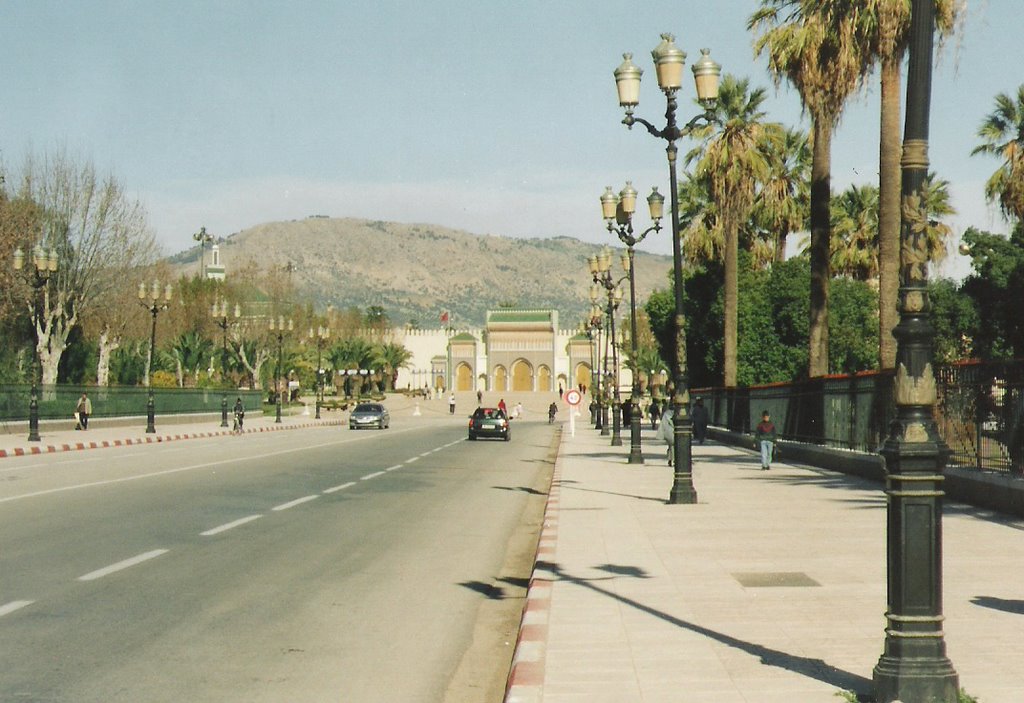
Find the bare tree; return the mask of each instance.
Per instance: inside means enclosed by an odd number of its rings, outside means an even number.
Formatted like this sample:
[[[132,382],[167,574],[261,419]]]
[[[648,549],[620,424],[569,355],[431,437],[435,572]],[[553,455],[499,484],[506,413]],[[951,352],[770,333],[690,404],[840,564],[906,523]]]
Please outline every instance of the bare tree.
[[[37,206],[33,226],[23,233],[22,247],[30,251],[37,243],[57,253],[59,265],[44,292],[36,319],[37,349],[41,363],[43,385],[55,384],[58,365],[70,332],[84,314],[94,312],[133,269],[152,260],[156,252],[155,242],[146,222],[146,216],[141,204],[128,198],[123,187],[113,175],[100,176],[89,160],[77,161],[62,149],[39,157],[27,156],[19,173],[11,180],[17,182],[17,198]],[[25,300],[32,304],[26,290]]]

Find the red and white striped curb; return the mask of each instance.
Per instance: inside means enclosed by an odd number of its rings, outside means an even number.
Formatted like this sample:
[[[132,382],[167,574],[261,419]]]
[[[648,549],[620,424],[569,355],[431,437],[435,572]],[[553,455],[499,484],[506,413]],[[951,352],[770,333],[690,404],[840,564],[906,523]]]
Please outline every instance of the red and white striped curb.
[[[528,589],[515,651],[506,687],[505,703],[537,703],[542,700],[552,585],[555,576],[546,566],[556,553],[560,504],[561,458],[557,458],[550,487],[533,571]]]
[[[45,445],[36,445],[11,449],[0,449],[0,458],[33,455],[60,452],[166,442],[185,439],[204,438],[234,434],[229,429],[220,431],[199,432],[180,434],[155,435],[117,440],[107,440]],[[278,427],[261,427],[244,430],[243,433],[250,433],[342,425],[343,421],[327,421],[318,423],[291,424]]]

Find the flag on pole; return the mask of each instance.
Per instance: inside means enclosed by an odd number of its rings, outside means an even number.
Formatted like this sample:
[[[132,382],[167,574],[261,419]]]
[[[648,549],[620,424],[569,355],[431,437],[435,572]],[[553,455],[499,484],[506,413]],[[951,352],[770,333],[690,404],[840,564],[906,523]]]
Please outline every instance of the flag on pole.
[[[446,310],[441,313],[440,318],[440,322],[443,324],[447,324],[449,320],[449,311]]]

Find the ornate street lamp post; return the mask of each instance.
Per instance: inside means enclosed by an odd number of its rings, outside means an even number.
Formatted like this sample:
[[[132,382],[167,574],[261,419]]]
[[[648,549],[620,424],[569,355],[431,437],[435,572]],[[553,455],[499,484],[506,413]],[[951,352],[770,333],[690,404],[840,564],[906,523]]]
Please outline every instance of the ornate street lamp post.
[[[39,415],[38,398],[39,388],[42,384],[42,362],[39,351],[40,308],[44,305],[43,294],[52,274],[56,272],[59,266],[56,250],[52,249],[47,253],[41,244],[37,244],[32,251],[33,277],[30,282],[33,288],[32,309],[32,317],[34,336],[33,360],[31,378],[29,409],[29,430],[28,441],[37,442],[41,440],[39,433]],[[13,268],[18,272],[24,267],[25,257],[21,249],[17,248],[14,253]]]
[[[632,382],[630,404],[632,411],[630,415],[630,451],[628,463],[644,463],[641,446],[641,418],[639,410],[639,403],[641,394],[639,377],[636,314],[635,269],[634,265],[635,245],[641,242],[650,233],[660,231],[664,208],[664,197],[654,187],[647,199],[651,218],[655,223],[639,234],[634,234],[632,219],[636,205],[636,192],[628,181],[625,187],[617,196],[609,186],[601,197],[602,213],[609,231],[615,233],[622,242],[627,245],[627,255],[623,260],[623,266],[628,274],[630,287],[631,353]]]
[[[596,304],[596,294],[592,287],[590,294],[592,303],[589,318],[581,326],[585,331],[590,342],[591,366],[590,392],[592,399],[592,421],[596,430],[602,430],[603,426],[602,419],[601,372],[599,368],[601,362],[600,353],[600,343],[603,324],[603,312]]]
[[[321,419],[321,406],[323,398],[324,382],[322,364],[322,350],[330,336],[330,328],[326,326],[318,326],[316,329],[310,328],[308,334],[309,339],[315,340],[317,348],[316,389],[315,393],[316,397],[315,404],[315,419]]]
[[[935,421],[936,383],[933,368],[934,331],[929,320],[932,307],[927,288],[928,245],[923,225],[929,219],[921,189],[928,171],[928,136],[934,17],[934,0],[914,0],[912,7],[905,123],[902,163],[902,190],[900,322],[893,331],[898,343],[895,386],[896,416],[881,452],[885,459],[887,478],[887,581],[888,605],[884,650],[873,672],[876,702],[927,701],[954,703],[958,700],[958,675],[946,654],[942,621],[942,550],[943,470],[949,451],[940,436]]]
[[[272,316],[269,322],[269,330],[276,333],[276,337],[278,344],[278,357],[276,369],[274,386],[275,388],[275,423],[282,423],[282,409],[281,396],[279,385],[281,374],[283,358],[283,339],[285,330],[291,331],[295,328],[292,318],[285,319],[283,316],[279,316],[276,321]]]
[[[199,231],[193,234],[193,239],[199,243],[200,247],[200,279],[206,279],[205,254],[205,246],[214,240],[214,237],[206,232],[205,225]]]
[[[718,86],[721,66],[710,59],[708,50],[702,48],[702,57],[693,67],[698,99],[705,108],[705,112],[694,117],[681,129],[676,122],[677,101],[676,95],[681,86],[685,53],[674,45],[674,35],[662,34],[662,41],[652,52],[659,86],[667,98],[666,126],[660,130],[646,120],[634,116],[633,112],[639,101],[641,69],[631,62],[632,54],[623,54],[624,61],[614,72],[620,105],[625,109],[626,115],[622,122],[631,129],[636,122],[644,125],[652,136],[666,140],[669,166],[675,307],[674,321],[676,336],[673,370],[674,384],[672,400],[674,417],[674,478],[669,500],[672,504],[697,503],[697,493],[692,480],[692,424],[689,414],[689,398],[683,299],[683,265],[681,248],[677,175],[676,171],[677,151],[676,141],[689,133],[702,122],[706,124],[715,122],[714,109],[718,96]]]
[[[621,403],[618,373],[617,341],[615,327],[615,313],[621,303],[622,295],[620,284],[628,278],[628,260],[623,256],[623,267],[627,271],[623,277],[615,280],[611,272],[612,254],[609,248],[605,247],[600,254],[589,257],[588,262],[593,281],[591,292],[591,300],[595,302],[599,298],[601,288],[605,290],[607,299],[605,311],[609,321],[609,340],[611,344],[612,366],[610,377],[612,388],[612,422],[613,428],[611,446],[622,446],[622,441],[620,431]]]
[[[228,413],[227,389],[228,369],[227,330],[233,324],[227,313],[227,300],[222,300],[219,305],[214,302],[210,311],[215,323],[222,330],[222,377],[221,381],[223,386],[221,409],[222,418],[221,427],[228,427],[227,417]],[[234,318],[237,322],[241,315],[241,307],[236,303],[234,307]]]
[[[162,311],[168,309],[172,294],[172,286],[168,283],[164,288],[163,301],[160,296],[161,287],[159,281],[154,281],[148,291],[144,282],[139,284],[138,295],[139,301],[150,313],[152,318],[151,335],[147,381],[148,392],[147,397],[147,422],[146,433],[155,433],[155,403],[152,383],[153,369],[153,364],[155,360],[155,336],[157,315]]]

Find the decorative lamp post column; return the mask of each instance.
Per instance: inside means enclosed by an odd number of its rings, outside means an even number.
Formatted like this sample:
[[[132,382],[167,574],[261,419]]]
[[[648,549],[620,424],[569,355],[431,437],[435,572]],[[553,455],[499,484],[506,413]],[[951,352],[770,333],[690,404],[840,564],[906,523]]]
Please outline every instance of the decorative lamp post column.
[[[44,292],[52,274],[58,270],[59,265],[56,252],[53,248],[47,253],[41,244],[37,244],[32,251],[33,277],[30,282],[33,288],[32,305],[32,316],[34,339],[29,408],[29,430],[28,441],[37,442],[41,440],[39,432],[39,415],[38,396],[42,381],[42,361],[39,351],[39,329],[41,322],[40,310],[44,304]],[[18,272],[24,267],[25,256],[21,249],[16,248],[13,258],[13,268]]]
[[[322,364],[322,350],[330,336],[330,328],[326,326],[318,326],[316,329],[310,328],[308,334],[309,339],[315,340],[317,348],[317,357],[315,401],[315,419],[321,419],[321,406],[323,398],[324,382]]]
[[[222,377],[221,382],[223,387],[221,405],[221,427],[228,428],[228,407],[227,392],[228,366],[227,331],[232,323],[227,314],[227,300],[222,300],[219,305],[215,301],[210,311],[215,323],[222,330]],[[242,314],[239,304],[234,305],[234,319],[238,320]]]
[[[155,402],[152,382],[153,370],[153,364],[155,360],[155,339],[157,315],[161,312],[168,309],[172,294],[172,286],[168,283],[164,288],[163,301],[160,295],[161,287],[159,281],[154,281],[148,291],[145,283],[139,283],[138,296],[141,305],[149,311],[152,319],[147,380],[148,391],[147,396],[147,422],[146,433],[155,433]]]
[[[932,308],[927,287],[928,246],[923,226],[929,218],[921,191],[928,169],[928,137],[934,17],[933,0],[914,0],[912,6],[905,123],[902,163],[902,190],[900,322],[894,330],[897,343],[895,390],[896,416],[881,452],[885,459],[887,479],[887,582],[888,604],[884,651],[873,671],[875,700],[882,703],[897,701],[933,701],[939,703],[955,703],[958,699],[958,675],[946,654],[942,621],[942,552],[943,470],[949,451],[940,436],[935,421],[936,383],[933,368],[934,330],[929,321]]]
[[[608,318],[609,340],[611,344],[612,367],[611,371],[612,421],[613,430],[611,446],[622,446],[622,441],[620,432],[621,400],[618,379],[618,356],[617,352],[618,340],[615,331],[615,312],[619,307],[623,295],[620,284],[629,278],[628,260],[623,255],[623,267],[625,274],[616,280],[611,272],[612,260],[611,248],[604,247],[599,255],[590,257],[588,261],[593,282],[591,297],[595,303],[603,288],[606,294],[605,314]],[[626,188],[621,192],[628,197],[631,191],[634,207],[636,192],[628,182]]]
[[[206,279],[205,256],[205,246],[214,240],[214,237],[206,232],[205,225],[199,231],[193,234],[193,239],[199,243],[200,247],[200,279]]]
[[[603,312],[597,304],[599,297],[599,289],[596,285],[592,285],[589,294],[591,302],[591,307],[589,324],[593,343],[592,380],[593,389],[591,393],[595,406],[596,421],[594,428],[603,434],[607,434],[604,430],[605,424],[603,416],[603,410],[604,398],[602,385],[603,371],[601,359],[603,322]],[[597,256],[591,256],[588,260],[591,271],[595,271]]]
[[[640,391],[639,368],[636,362],[638,356],[636,319],[637,315],[634,260],[636,244],[641,243],[648,234],[660,231],[664,208],[664,199],[655,186],[647,199],[653,225],[639,234],[634,233],[632,221],[636,203],[636,191],[632,189],[631,183],[627,182],[626,187],[617,196],[609,186],[601,197],[602,211],[608,231],[614,233],[627,247],[627,253],[621,262],[629,278],[630,290],[631,349],[630,358],[632,371],[630,433],[630,451],[628,463],[644,463],[641,446],[641,418],[639,412]]]
[[[281,395],[279,384],[282,369],[283,355],[283,340],[285,331],[291,331],[295,328],[292,318],[285,319],[283,316],[279,316],[276,321],[273,317],[270,318],[269,329],[272,333],[276,331],[276,337],[278,345],[278,356],[274,382],[275,392],[275,423],[282,423],[282,410]]]
[[[672,400],[674,419],[674,479],[668,502],[673,504],[696,503],[698,498],[692,479],[692,423],[689,413],[689,398],[683,291],[683,267],[680,232],[677,173],[676,169],[677,151],[676,141],[702,123],[715,123],[714,109],[718,96],[718,86],[721,66],[710,59],[709,50],[702,49],[702,57],[693,67],[697,96],[706,111],[694,117],[682,129],[676,123],[677,93],[681,86],[685,53],[674,45],[674,35],[662,34],[662,41],[652,52],[659,86],[667,99],[666,126],[661,129],[632,113],[638,104],[642,71],[632,61],[632,53],[623,54],[624,61],[614,72],[619,102],[626,112],[623,122],[630,130],[635,123],[641,123],[653,137],[666,140],[669,166],[672,227],[673,279],[675,301],[674,322],[676,334],[673,368],[674,385]]]

